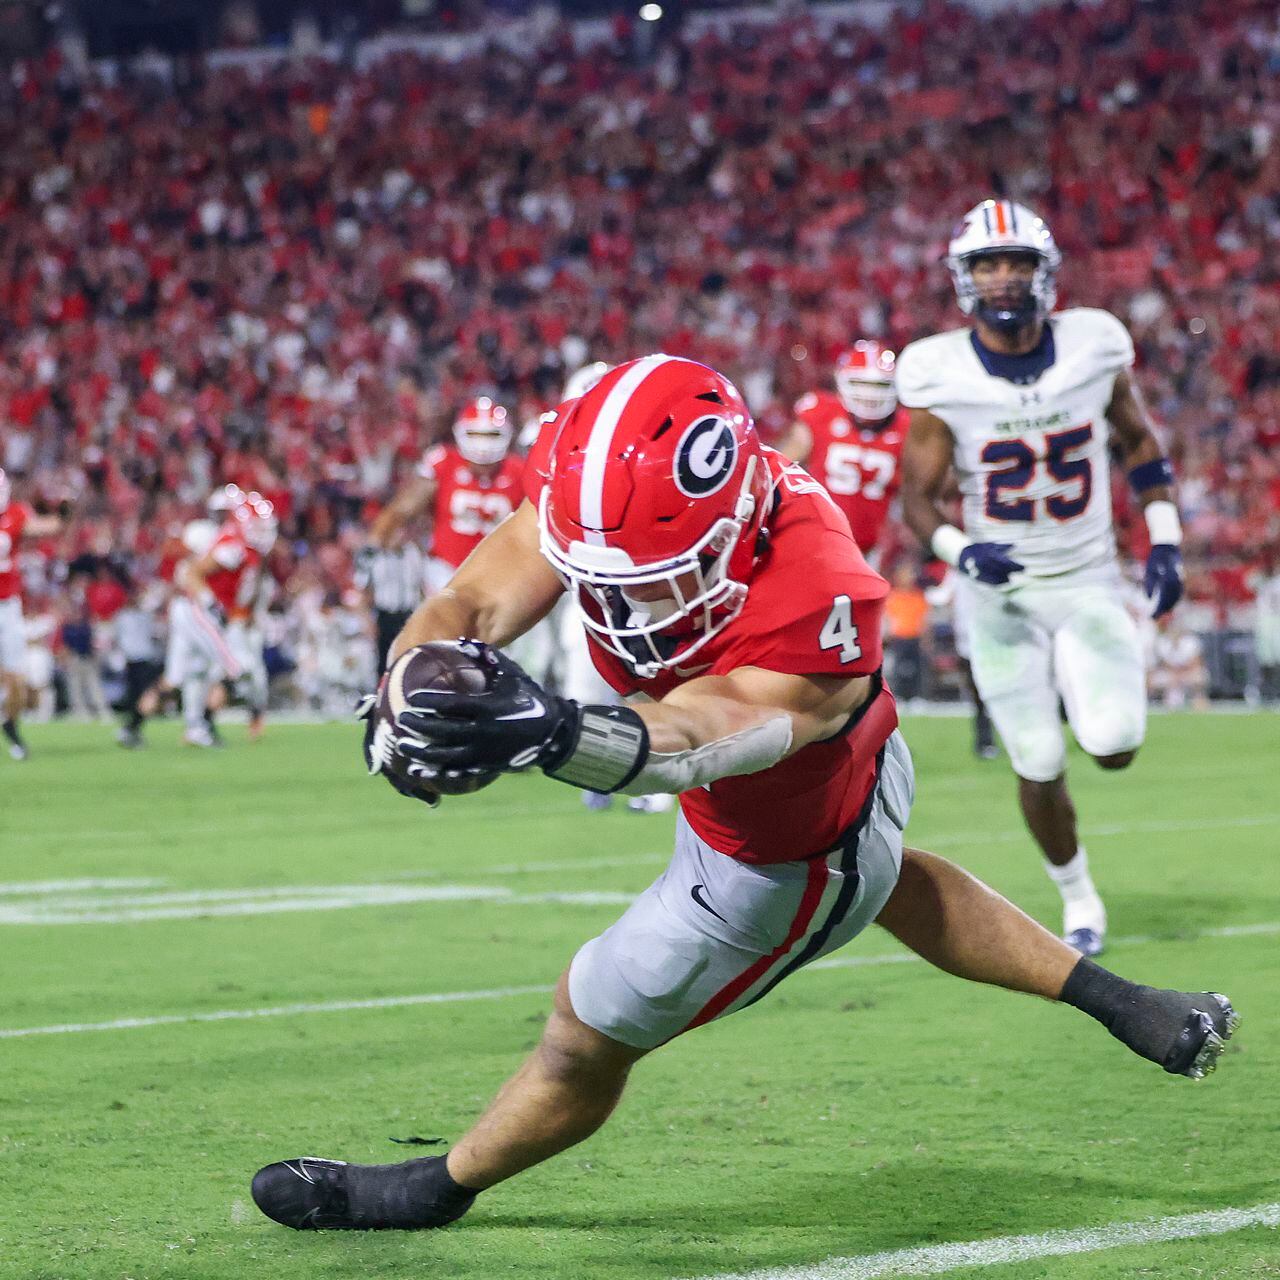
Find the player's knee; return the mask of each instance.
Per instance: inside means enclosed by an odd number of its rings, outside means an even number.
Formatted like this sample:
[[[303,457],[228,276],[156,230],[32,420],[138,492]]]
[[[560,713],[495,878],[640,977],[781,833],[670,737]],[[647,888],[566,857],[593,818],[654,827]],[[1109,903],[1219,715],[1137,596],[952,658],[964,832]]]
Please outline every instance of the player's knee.
[[[1137,748],[1104,755],[1093,755],[1094,760],[1102,769],[1110,771],[1121,770],[1128,767],[1133,761],[1137,754]]]
[[[1035,783],[1052,783],[1064,773],[1066,763],[1065,746],[1060,733],[1055,730],[1031,730],[1006,737],[1005,742],[1013,769],[1019,778]]]
[[[585,1088],[622,1077],[643,1052],[614,1040],[582,1022],[574,1011],[569,997],[566,977],[562,977],[557,987],[554,1009],[545,1027],[537,1052],[541,1069],[558,1082]]]

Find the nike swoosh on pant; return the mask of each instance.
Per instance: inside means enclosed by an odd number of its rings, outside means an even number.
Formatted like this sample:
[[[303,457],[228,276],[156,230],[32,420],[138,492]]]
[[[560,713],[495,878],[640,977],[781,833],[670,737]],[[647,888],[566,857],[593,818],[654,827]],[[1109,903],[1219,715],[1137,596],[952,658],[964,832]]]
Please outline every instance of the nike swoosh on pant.
[[[701,892],[704,886],[700,883],[693,885],[691,892],[691,897],[698,905],[727,924],[729,922],[706,901]]]

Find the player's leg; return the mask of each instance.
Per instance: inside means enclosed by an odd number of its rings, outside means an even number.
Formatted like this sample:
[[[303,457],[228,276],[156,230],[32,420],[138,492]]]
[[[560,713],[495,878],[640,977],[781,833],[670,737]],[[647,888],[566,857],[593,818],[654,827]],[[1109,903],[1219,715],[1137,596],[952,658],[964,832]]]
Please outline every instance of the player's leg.
[[[1104,769],[1122,769],[1132,762],[1145,737],[1147,706],[1145,663],[1138,629],[1116,594],[1104,585],[1073,590],[1071,610],[1054,632],[1054,665],[1071,728],[1082,748]]]
[[[265,1166],[253,1179],[252,1195],[263,1212],[284,1225],[307,1229],[413,1229],[443,1226],[463,1215],[480,1192],[579,1143],[597,1130],[609,1118],[621,1095],[631,1066],[648,1051],[614,1041],[578,1019],[571,1004],[566,973],[557,986],[553,1010],[536,1049],[502,1088],[475,1125],[443,1156],[384,1165],[358,1165],[306,1157]]]
[[[0,708],[0,729],[7,741],[9,754],[16,762],[27,759],[29,752],[19,730],[20,716],[26,705],[27,695],[25,676],[26,644],[20,601],[15,596],[0,602],[0,695],[4,704]]]
[[[1063,903],[1063,934],[1085,953],[1098,954],[1106,928],[1105,909],[1088,872],[1087,855],[1079,844],[1075,809],[1065,781],[1066,752],[1058,710],[1058,692],[1054,682],[1052,633],[1033,616],[1036,602],[1032,588],[1022,588],[1015,599],[1002,597],[997,591],[962,583],[972,600],[971,657],[975,680],[1003,740],[1018,781],[1018,798],[1023,817],[1045,860],[1046,871],[1059,890]]]
[[[1099,966],[1056,937],[986,885],[947,860],[919,850],[906,849],[903,856],[902,873],[877,922],[929,963],[959,977],[1068,1004],[1094,1017],[1134,1052],[1163,1066],[1169,1073],[1199,1077],[1210,1072],[1239,1021],[1225,996],[1158,989],[1131,982]]]

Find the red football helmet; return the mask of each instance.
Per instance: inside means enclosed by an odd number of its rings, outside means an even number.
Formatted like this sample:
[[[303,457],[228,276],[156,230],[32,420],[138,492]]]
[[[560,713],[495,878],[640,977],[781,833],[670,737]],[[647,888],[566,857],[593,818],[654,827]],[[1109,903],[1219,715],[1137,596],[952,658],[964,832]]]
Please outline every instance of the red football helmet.
[[[235,522],[248,546],[262,554],[268,553],[273,547],[277,537],[278,525],[273,504],[255,491],[243,495],[243,499],[232,513]]]
[[[837,357],[834,379],[838,395],[845,408],[854,418],[867,423],[877,423],[888,419],[896,410],[898,403],[894,383],[896,357],[894,352],[875,340],[860,340]]]
[[[503,460],[511,445],[513,430],[506,408],[485,395],[466,403],[453,427],[453,436],[459,453],[468,462],[478,466],[495,465]]]
[[[658,354],[618,365],[580,399],[565,406],[565,417],[551,453],[539,511],[541,551],[576,596],[585,625],[598,640],[644,679],[685,661],[732,620],[744,603],[770,493],[770,475],[748,410],[737,388],[711,368],[690,360]]]

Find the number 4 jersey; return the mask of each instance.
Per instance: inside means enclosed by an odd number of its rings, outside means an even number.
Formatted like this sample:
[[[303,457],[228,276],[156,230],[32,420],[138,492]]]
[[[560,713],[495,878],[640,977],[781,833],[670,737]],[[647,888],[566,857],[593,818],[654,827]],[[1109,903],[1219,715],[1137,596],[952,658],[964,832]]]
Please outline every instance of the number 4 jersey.
[[[1000,375],[1001,358],[980,352],[970,329],[956,330],[913,342],[898,356],[897,385],[900,401],[909,408],[927,410],[947,424],[954,438],[954,466],[962,493],[965,531],[973,540],[1012,543],[1012,555],[1025,566],[1028,577],[1051,577],[1106,566],[1115,560],[1110,489],[1107,412],[1116,376],[1134,362],[1133,344],[1124,326],[1106,311],[1078,307],[1049,317],[1042,367],[1015,373],[1019,381]],[[1011,367],[1028,361],[1021,356],[1007,363]]]

